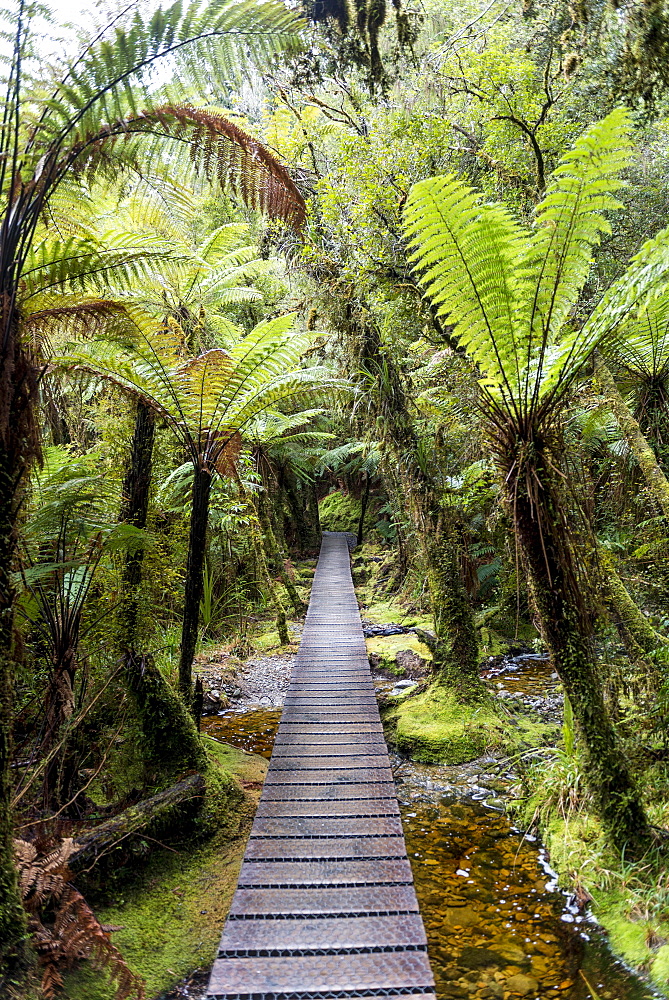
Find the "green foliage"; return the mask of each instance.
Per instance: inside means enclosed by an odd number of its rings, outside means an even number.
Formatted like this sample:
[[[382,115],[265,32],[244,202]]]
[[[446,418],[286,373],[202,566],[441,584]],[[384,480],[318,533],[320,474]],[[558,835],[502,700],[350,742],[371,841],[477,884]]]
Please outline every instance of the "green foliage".
[[[406,224],[421,282],[445,319],[454,325],[456,337],[478,365],[483,376],[482,386],[498,405],[520,416],[557,392],[564,393],[602,339],[609,335],[633,306],[638,306],[659,287],[653,265],[657,260],[664,277],[666,250],[662,241],[645,245],[629,274],[611,289],[581,331],[564,334],[564,325],[586,281],[591,265],[591,249],[611,227],[603,213],[621,207],[612,194],[621,186],[620,175],[630,157],[629,126],[625,112],[615,111],[599,124],[586,131],[558,167],[537,212],[536,228],[531,232],[519,226],[502,205],[482,205],[478,195],[455,177],[432,178],[414,186],[407,205]]]
[[[319,515],[322,529],[332,531],[346,531],[356,534],[360,514],[360,501],[348,494],[334,491],[323,498],[319,503]]]
[[[299,360],[309,343],[310,337],[293,332],[294,317],[290,315],[260,323],[228,352],[218,349],[211,350],[190,361],[181,359],[179,339],[168,335],[168,331],[153,324],[145,317],[135,313],[136,346],[130,350],[105,342],[79,344],[53,362],[63,370],[80,370],[109,381],[120,389],[145,400],[165,419],[184,442],[196,464],[203,463],[214,469],[235,435],[260,413],[285,401],[311,401],[315,393],[346,389],[345,383],[334,378],[323,368],[298,368]]]

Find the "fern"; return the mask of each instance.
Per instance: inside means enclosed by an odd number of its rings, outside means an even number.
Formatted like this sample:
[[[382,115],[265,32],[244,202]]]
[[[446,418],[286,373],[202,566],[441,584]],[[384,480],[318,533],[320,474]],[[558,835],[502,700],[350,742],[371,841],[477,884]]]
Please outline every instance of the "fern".
[[[631,124],[628,113],[623,109],[617,109],[585,132],[576,142],[573,149],[565,154],[553,174],[545,195],[537,210],[537,224],[529,252],[533,272],[536,276],[536,294],[532,303],[531,325],[539,331],[537,344],[543,339],[552,340],[559,334],[585,283],[591,268],[592,248],[598,244],[602,234],[611,233],[611,227],[605,213],[621,209],[622,203],[613,196],[622,187],[621,174],[631,161],[632,145],[630,138]]]
[[[586,364],[596,347],[665,287],[669,271],[669,252],[666,232],[643,246],[621,279],[610,288],[581,330],[564,331],[565,324],[589,273],[592,248],[610,227],[605,213],[621,206],[613,193],[621,187],[620,175],[630,158],[629,118],[619,109],[586,131],[561,161],[538,208],[535,231],[522,229],[501,205],[482,204],[481,197],[453,176],[431,178],[414,185],[406,206],[406,229],[420,282],[446,321],[454,325],[454,335],[479,367],[482,386],[492,405],[520,420],[562,394]]]
[[[145,994],[142,981],[129,967],[109,936],[114,928],[106,928],[101,924],[80,892],[70,884],[72,875],[67,862],[77,848],[72,838],[67,838],[46,853],[40,854],[34,844],[21,840],[14,841],[15,857],[19,871],[19,885],[24,906],[29,915],[29,928],[42,970],[42,994],[45,1000],[54,1000],[63,982],[62,973],[84,960],[90,960],[99,969],[106,969],[116,984],[116,1000],[144,1000]]]
[[[530,288],[529,279],[519,266],[519,261],[527,257],[529,238],[502,205],[482,205],[480,196],[454,176],[429,178],[412,187],[406,210],[406,231],[412,246],[411,260],[419,269],[419,280],[443,317],[454,326],[454,334],[478,363],[489,388],[498,387],[508,398],[517,395],[525,362],[527,330],[523,328],[522,313],[526,311]]]
[[[194,455],[215,466],[228,441],[261,413],[285,401],[310,402],[316,394],[328,391],[346,391],[348,385],[321,368],[299,368],[300,358],[311,338],[293,331],[294,316],[290,315],[261,323],[230,351],[212,350],[186,362],[180,359],[177,344],[164,337],[162,328],[153,326],[136,310],[138,337],[134,350],[121,349],[114,343],[79,343],[69,353],[54,360],[54,367],[63,370],[81,370],[110,381],[126,392],[143,399],[164,417]]]

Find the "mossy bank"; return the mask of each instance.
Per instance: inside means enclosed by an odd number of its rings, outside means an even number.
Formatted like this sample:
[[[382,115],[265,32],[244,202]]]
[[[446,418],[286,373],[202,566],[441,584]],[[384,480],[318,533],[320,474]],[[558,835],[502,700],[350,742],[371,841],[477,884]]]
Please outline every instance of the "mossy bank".
[[[586,795],[582,791],[578,759],[559,750],[553,759],[534,766],[526,784],[532,789],[513,812],[523,828],[536,828],[548,851],[551,865],[558,873],[560,885],[593,914],[606,931],[613,951],[642,975],[647,977],[662,995],[669,996],[669,847],[661,843],[651,845],[642,856],[622,855],[611,847]],[[652,820],[659,826],[666,826],[664,801],[668,777],[664,767],[654,764],[647,775],[645,803]]]
[[[112,938],[131,970],[144,980],[147,1000],[160,997],[197,970],[207,969],[212,963],[236,885],[249,831],[268,764],[265,758],[204,738],[207,755],[207,794],[192,828],[171,837],[166,829],[163,842],[138,835],[134,863],[99,883],[99,889],[86,895],[102,925],[116,926]],[[117,989],[105,972],[86,962],[67,974],[59,996],[64,1000],[114,1000]],[[39,1000],[38,975],[36,971],[31,983],[22,985],[12,995],[12,1000]]]
[[[459,702],[451,691],[434,681],[430,686],[416,694],[387,699],[383,712],[384,727],[389,741],[399,752],[425,763],[458,764],[469,762],[487,752],[495,751],[508,755],[524,748],[541,746],[556,738],[558,726],[535,721],[521,713],[510,713],[490,700],[477,705],[466,706]]]

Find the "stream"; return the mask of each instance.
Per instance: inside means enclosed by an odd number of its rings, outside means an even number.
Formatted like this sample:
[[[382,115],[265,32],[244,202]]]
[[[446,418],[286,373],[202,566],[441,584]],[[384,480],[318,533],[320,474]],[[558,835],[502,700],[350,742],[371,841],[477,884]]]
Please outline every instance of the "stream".
[[[660,996],[613,956],[597,923],[557,888],[557,879],[538,840],[519,831],[502,810],[504,787],[514,776],[499,774],[499,762],[490,756],[459,766],[422,765],[391,754],[408,853],[426,931],[439,1000],[488,1000],[524,997],[528,1000],[647,1000]],[[485,677],[508,700],[523,698],[541,715],[560,705],[553,676],[544,659],[530,654],[487,667]],[[202,718],[202,730],[219,740],[269,758],[281,710],[254,709],[243,711],[232,710]]]

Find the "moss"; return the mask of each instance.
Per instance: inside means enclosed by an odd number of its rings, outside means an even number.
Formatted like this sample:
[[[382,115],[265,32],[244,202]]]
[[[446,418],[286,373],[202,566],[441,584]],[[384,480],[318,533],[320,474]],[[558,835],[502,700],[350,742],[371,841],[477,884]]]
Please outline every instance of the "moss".
[[[656,953],[651,968],[651,977],[654,983],[660,988],[666,990],[669,979],[669,945],[663,945]]]
[[[195,969],[209,966],[214,959],[223,924],[234,892],[250,826],[252,809],[231,775],[250,783],[262,781],[268,764],[264,759],[207,739],[207,796],[199,817],[200,832],[214,835],[194,846],[190,839],[176,851],[157,850],[134,882],[117,890],[113,906],[94,907],[101,923],[121,926],[112,938],[131,968],[146,981],[146,997],[154,997],[172,987]],[[113,1000],[115,989],[104,974],[85,964],[67,976],[61,996],[65,1000]]]
[[[416,696],[404,698],[393,715],[394,732],[392,737],[397,749],[423,762],[462,763],[472,760],[481,755],[489,746],[501,744],[504,729],[502,721],[491,707],[464,708],[456,699],[452,693],[434,683],[430,688]]]
[[[399,600],[387,599],[385,600],[373,600],[366,606],[364,614],[365,619],[375,624],[399,623],[408,627],[421,627],[429,630],[433,628],[433,621],[431,616],[418,614],[413,611],[408,613]]]
[[[493,702],[487,701],[477,705],[462,705],[452,692],[437,683],[433,683],[428,689],[416,695],[400,696],[399,706],[388,711],[385,721],[391,730],[389,737],[399,751],[425,763],[461,764],[475,759],[492,748],[501,748],[507,753],[546,744],[557,736],[557,726],[533,721],[523,716],[515,718],[499,714]]]
[[[96,911],[100,921],[124,928],[112,936],[131,968],[145,979],[147,997],[153,997],[167,989],[196,968],[205,967],[212,962],[237,879],[246,840],[242,837],[231,843],[215,839],[199,849],[185,849],[177,855],[164,851],[158,852],[143,873],[142,884],[127,889],[115,905]],[[64,1000],[112,1000],[115,990],[105,975],[86,964],[67,977],[62,996]]]
[[[357,533],[358,523],[360,517],[361,507],[360,501],[348,494],[344,494],[339,491],[334,491],[322,499],[319,503],[319,514],[322,530],[337,531],[345,531]]]
[[[198,769],[204,765],[204,752],[191,714],[178,694],[165,679],[149,657],[139,658],[130,655],[125,658],[125,671],[142,726],[142,749],[148,763],[162,767],[180,769],[185,767]]]
[[[403,674],[403,670],[397,667],[395,660],[398,652],[408,650],[414,652],[427,661],[432,660],[432,655],[427,647],[417,639],[416,635],[408,634],[398,634],[398,635],[374,637],[366,640],[368,654],[375,654],[379,659],[379,666],[392,672]]]
[[[592,897],[591,908],[597,920],[606,931],[612,951],[642,973],[649,973],[653,982],[665,996],[669,996],[669,945],[664,943],[669,937],[669,923],[664,918],[664,907],[653,906],[657,891],[657,872],[642,859],[638,865],[623,861],[607,842],[601,821],[582,807],[580,811],[563,812],[556,803],[546,808],[546,789],[539,786],[530,798],[525,801],[519,816],[520,825],[528,825],[533,817],[539,817],[542,838],[549,854],[552,867],[557,871],[561,885],[568,890],[576,884],[584,887]]]
[[[264,652],[282,648],[279,633],[275,630],[270,630],[253,636],[253,644],[259,651]]]

